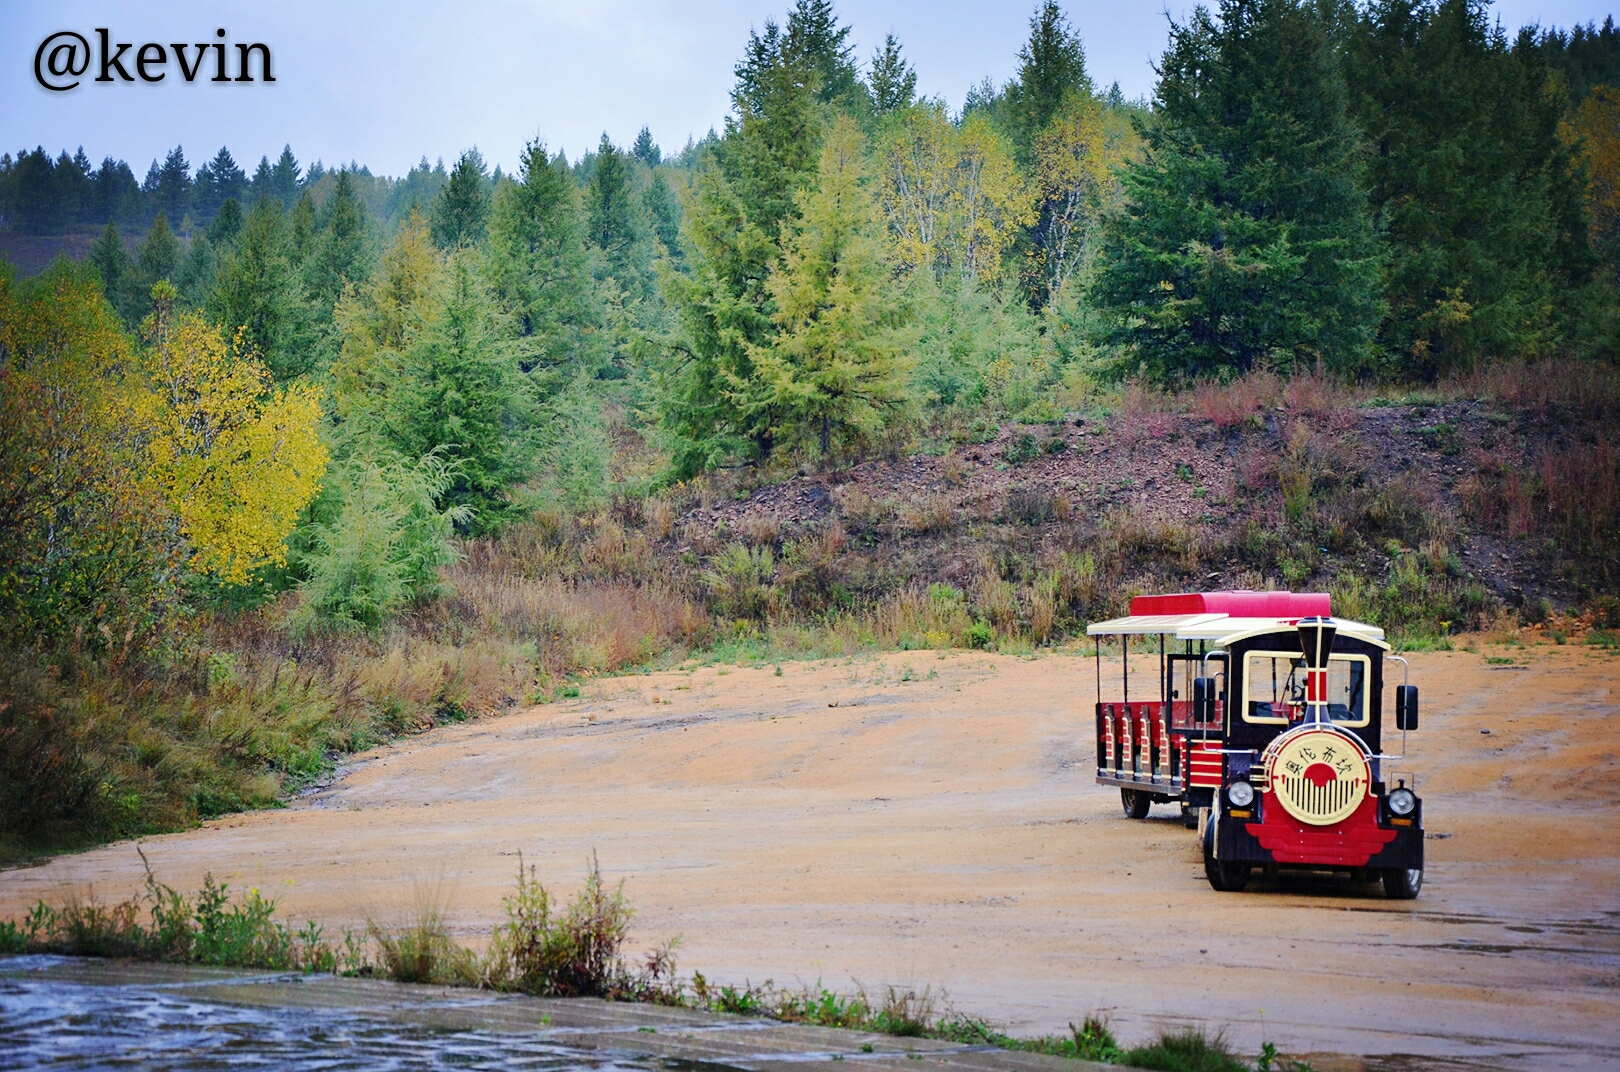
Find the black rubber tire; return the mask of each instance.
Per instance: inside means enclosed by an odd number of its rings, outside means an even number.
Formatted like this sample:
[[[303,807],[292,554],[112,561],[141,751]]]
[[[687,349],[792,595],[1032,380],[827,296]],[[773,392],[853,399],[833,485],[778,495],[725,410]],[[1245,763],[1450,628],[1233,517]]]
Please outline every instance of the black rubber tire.
[[[1397,900],[1411,900],[1417,898],[1422,887],[1423,875],[1422,869],[1393,868],[1384,870],[1381,877],[1387,899]]]
[[[1128,818],[1140,820],[1147,817],[1151,804],[1150,796],[1146,792],[1121,788],[1122,809]]]
[[[1185,829],[1196,830],[1198,826],[1198,811],[1184,801],[1181,804],[1181,810],[1180,819],[1182,824]]]
[[[1250,866],[1240,861],[1234,862],[1216,860],[1214,853],[1214,824],[1207,825],[1204,838],[1203,855],[1205,874],[1212,888],[1220,892],[1240,892],[1246,887],[1250,874]]]

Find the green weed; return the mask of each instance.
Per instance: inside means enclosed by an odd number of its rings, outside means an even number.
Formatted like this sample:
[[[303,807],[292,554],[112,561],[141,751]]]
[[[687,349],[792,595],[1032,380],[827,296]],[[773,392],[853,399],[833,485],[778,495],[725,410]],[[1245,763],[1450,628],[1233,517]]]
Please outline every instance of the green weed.
[[[1221,1033],[1210,1035],[1194,1028],[1174,1033],[1165,1033],[1148,1045],[1125,1050],[1118,1057],[1119,1063],[1156,1072],[1249,1072],[1248,1066],[1231,1049]]]

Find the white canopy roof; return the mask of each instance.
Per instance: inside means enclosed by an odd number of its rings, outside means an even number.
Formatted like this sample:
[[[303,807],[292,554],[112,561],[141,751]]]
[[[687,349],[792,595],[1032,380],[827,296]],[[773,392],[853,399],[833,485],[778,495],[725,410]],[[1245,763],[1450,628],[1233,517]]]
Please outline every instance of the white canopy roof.
[[[1134,615],[1091,624],[1087,629],[1087,635],[1095,636],[1167,634],[1181,640],[1212,640],[1222,645],[1261,633],[1290,630],[1297,625],[1298,619],[1234,617],[1216,612],[1184,615]],[[1347,619],[1333,618],[1332,622],[1341,634],[1360,640],[1382,643],[1385,632],[1379,627]]]

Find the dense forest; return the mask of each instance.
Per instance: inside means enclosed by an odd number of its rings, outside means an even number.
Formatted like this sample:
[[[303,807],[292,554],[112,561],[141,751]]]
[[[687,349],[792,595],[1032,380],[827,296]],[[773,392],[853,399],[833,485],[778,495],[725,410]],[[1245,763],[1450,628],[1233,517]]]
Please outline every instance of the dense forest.
[[[1224,0],[1173,28],[1150,102],[1092,83],[1081,36],[1054,1],[1035,10],[1011,81],[973,86],[960,109],[916,95],[917,74],[893,34],[863,59],[829,0],[801,0],[746,39],[723,127],[667,157],[649,134],[569,160],[533,141],[513,174],[491,173],[477,149],[390,180],[357,165],[301,167],[290,146],[249,173],[224,147],[195,170],[178,145],[139,182],[127,163],[35,149],[0,158],[0,223],[15,233],[100,229],[86,262],[60,260],[32,279],[0,268],[0,636],[5,650],[0,811],[12,847],[160,827],[268,799],[379,736],[559,689],[567,677],[757,634],[768,623],[868,614],[896,591],[838,574],[843,528],[803,536],[676,526],[683,508],[797,476],[993,441],[1009,421],[1034,429],[1144,393],[1236,384],[1312,382],[1393,394],[1545,360],[1607,371],[1620,355],[1620,38],[1613,24],[1506,34],[1480,0]],[[925,597],[944,643],[1055,639],[1126,591],[1097,596],[1097,559],[1076,547],[1060,582],[1011,564],[978,596],[936,583]],[[1265,560],[1295,564],[1332,545],[1287,500],[1299,547]],[[1486,605],[1460,596],[1456,611],[1388,611],[1438,629]],[[1026,454],[1068,449],[1056,432],[1017,439]],[[1578,577],[1584,598],[1614,593],[1602,572]],[[1014,584],[1047,601],[1035,631]],[[149,729],[136,741],[109,727],[109,711]],[[1433,561],[1456,561],[1436,529]]]

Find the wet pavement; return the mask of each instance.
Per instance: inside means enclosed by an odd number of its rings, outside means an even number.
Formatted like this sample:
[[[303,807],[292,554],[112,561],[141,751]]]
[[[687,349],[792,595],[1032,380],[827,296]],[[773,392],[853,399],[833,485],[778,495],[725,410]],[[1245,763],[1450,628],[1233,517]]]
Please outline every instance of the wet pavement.
[[[709,1067],[776,1072],[822,1062],[859,1062],[861,1072],[917,1072],[924,1067],[959,1072],[1076,1072],[1107,1067],[1050,1057],[653,1006],[575,999],[547,999],[362,979],[184,966],[123,963],[48,956],[0,957],[0,1069],[245,1069],[268,1068],[391,1070],[462,1069],[537,1069],[549,1072],[641,1072]]]

